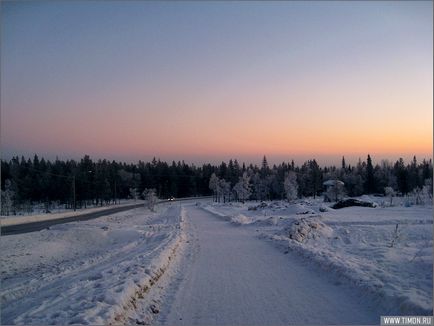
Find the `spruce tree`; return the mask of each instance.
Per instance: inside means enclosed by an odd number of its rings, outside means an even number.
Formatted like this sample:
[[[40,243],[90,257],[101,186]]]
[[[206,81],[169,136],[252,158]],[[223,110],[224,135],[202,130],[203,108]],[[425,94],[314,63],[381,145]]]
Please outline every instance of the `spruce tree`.
[[[365,189],[365,193],[370,194],[375,192],[375,188],[374,169],[372,163],[372,161],[370,156],[368,153],[366,169]]]

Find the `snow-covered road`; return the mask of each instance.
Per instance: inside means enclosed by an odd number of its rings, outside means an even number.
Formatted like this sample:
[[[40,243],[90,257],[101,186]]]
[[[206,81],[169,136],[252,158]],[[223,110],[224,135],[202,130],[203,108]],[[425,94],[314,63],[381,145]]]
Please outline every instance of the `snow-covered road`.
[[[300,324],[379,324],[380,313],[374,304],[362,297],[356,288],[351,288],[340,284],[327,275],[322,275],[320,271],[312,270],[312,265],[307,265],[291,252],[284,254],[268,243],[255,237],[254,231],[235,226],[198,207],[191,206],[187,207],[187,230],[189,237],[188,254],[182,263],[178,277],[168,294],[162,310],[156,322],[160,324],[177,325],[265,325]]]

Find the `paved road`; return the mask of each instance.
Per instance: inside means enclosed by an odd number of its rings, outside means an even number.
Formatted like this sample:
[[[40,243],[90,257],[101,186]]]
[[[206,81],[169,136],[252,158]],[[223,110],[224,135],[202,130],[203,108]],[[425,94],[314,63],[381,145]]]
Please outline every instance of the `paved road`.
[[[285,254],[265,241],[254,237],[254,230],[233,225],[199,208],[190,206],[188,210],[188,227],[190,235],[190,258],[186,258],[176,288],[167,300],[166,305],[157,321],[158,324],[177,325],[266,325],[311,324],[379,324],[379,313],[373,304],[365,302],[357,290],[340,285],[302,261],[294,253]]]
[[[71,222],[88,220],[103,216],[120,212],[143,206],[143,203],[137,204],[126,206],[110,208],[105,210],[90,213],[86,213],[81,215],[62,218],[44,221],[34,222],[24,224],[5,226],[1,226],[1,235],[8,235],[24,233],[32,232],[41,230],[49,227],[53,225]]]
[[[112,214],[144,206],[142,202],[141,204],[136,204],[125,206],[119,207],[115,207],[100,211],[96,212],[89,213],[85,213],[81,215],[74,216],[44,221],[25,223],[25,224],[5,226],[1,226],[1,235],[8,235],[25,233],[38,231],[49,227],[53,225],[72,222],[89,220],[103,216]],[[202,196],[200,197],[195,197],[177,198],[169,202],[188,201],[204,199],[208,199],[213,196]],[[170,201],[166,200],[161,200],[157,204],[166,203]]]

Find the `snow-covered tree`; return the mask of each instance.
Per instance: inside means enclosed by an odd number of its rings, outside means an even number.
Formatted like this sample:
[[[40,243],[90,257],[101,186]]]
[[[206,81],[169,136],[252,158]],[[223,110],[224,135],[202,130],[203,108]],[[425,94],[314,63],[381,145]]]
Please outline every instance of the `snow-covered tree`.
[[[298,195],[298,186],[296,173],[293,171],[289,171],[286,175],[284,181],[284,187],[287,200],[290,201],[297,199]]]
[[[389,205],[392,206],[393,202],[393,198],[395,195],[396,194],[393,188],[391,187],[386,187],[384,188],[385,194],[388,198],[389,196],[390,201]]]
[[[241,180],[235,184],[233,188],[233,191],[235,195],[236,199],[236,200],[244,202],[242,199],[243,189],[242,182]]]
[[[415,188],[414,190],[413,188],[413,193],[415,200],[416,205],[423,205],[424,203],[422,197],[422,189],[420,188]]]
[[[219,180],[218,191],[218,197],[219,197],[218,201],[220,201],[220,198],[223,197],[223,202],[230,201],[231,188],[230,183],[231,182],[227,182],[225,179],[221,179]]]
[[[146,207],[152,211],[154,211],[154,208],[157,202],[158,198],[157,198],[155,189],[145,189],[143,192],[143,196],[145,200],[145,207]]]
[[[14,206],[14,201],[15,193],[12,189],[12,182],[8,179],[6,180],[5,181],[5,190],[1,192],[1,214],[4,215],[8,216],[12,211]]]
[[[344,183],[336,179],[335,179],[333,185],[328,187],[326,194],[326,196],[330,201],[333,200],[337,202],[338,200],[342,199],[345,194],[345,192]]]
[[[425,184],[422,188],[421,191],[421,195],[423,203],[426,204],[431,203],[432,205],[432,194],[431,189],[432,189],[430,185],[429,184]],[[431,180],[428,181],[431,182]]]
[[[209,181],[209,187],[213,192],[214,197],[214,201],[216,201],[218,200],[217,195],[218,197],[219,178],[217,177],[215,173],[212,173],[212,174]]]
[[[432,179],[428,178],[426,180],[425,178],[423,189],[425,190],[423,190],[426,194],[428,197],[428,198],[432,199],[433,195],[433,183]]]
[[[138,200],[137,199],[139,195],[139,193],[137,189],[137,188],[129,188],[130,195],[134,200]]]
[[[239,201],[243,202],[249,198],[251,194],[250,183],[249,184],[250,179],[247,173],[248,172],[244,172],[242,177],[240,177],[238,182],[235,185],[233,189]]]

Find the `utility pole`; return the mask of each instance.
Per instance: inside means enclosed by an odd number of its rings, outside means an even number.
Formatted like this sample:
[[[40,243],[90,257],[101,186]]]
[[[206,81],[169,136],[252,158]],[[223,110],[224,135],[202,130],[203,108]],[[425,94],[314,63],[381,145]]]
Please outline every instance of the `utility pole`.
[[[72,183],[73,191],[73,210],[76,211],[76,189],[75,174],[73,177],[73,185]]]
[[[114,181],[114,200],[116,206],[116,178]]]
[[[76,210],[76,179],[75,175],[72,175],[72,184],[73,202],[73,208],[75,212]],[[48,175],[50,175],[67,179],[69,180],[71,177],[71,175],[65,175],[44,171],[36,170],[38,169],[28,168],[31,170],[42,172]]]

